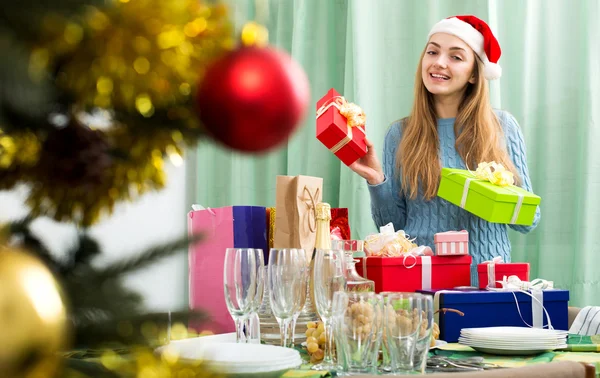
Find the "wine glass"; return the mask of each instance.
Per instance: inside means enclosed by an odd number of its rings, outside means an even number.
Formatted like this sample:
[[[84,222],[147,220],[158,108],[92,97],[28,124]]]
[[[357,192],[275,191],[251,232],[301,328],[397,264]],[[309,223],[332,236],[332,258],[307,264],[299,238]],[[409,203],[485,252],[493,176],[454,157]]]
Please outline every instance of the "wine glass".
[[[280,327],[281,339],[281,345],[285,347],[290,347],[289,332],[290,324],[294,316],[300,312],[304,306],[306,298],[308,279],[308,266],[306,254],[303,249],[271,249],[269,256],[268,277],[269,293],[272,312],[276,319]]]
[[[332,320],[332,303],[334,293],[338,291],[344,291],[346,286],[344,256],[343,252],[338,250],[333,250],[317,249],[315,255],[313,273],[313,281],[315,304],[318,313],[323,323],[327,343],[324,350],[324,358],[322,362],[312,367],[313,370],[331,370],[336,368],[333,358],[332,347],[332,337],[333,333]],[[309,341],[307,340],[307,348]]]
[[[226,252],[224,266],[224,289],[227,308],[235,323],[236,327],[236,342],[245,342],[244,327],[248,316],[258,308],[262,286],[264,261],[262,249],[242,248],[227,248]]]

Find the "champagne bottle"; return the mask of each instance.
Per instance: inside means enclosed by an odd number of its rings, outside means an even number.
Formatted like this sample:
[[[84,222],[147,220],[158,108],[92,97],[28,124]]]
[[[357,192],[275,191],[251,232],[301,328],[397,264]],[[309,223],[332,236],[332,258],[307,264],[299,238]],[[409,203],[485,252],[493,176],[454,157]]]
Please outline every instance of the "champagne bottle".
[[[309,270],[309,281],[307,297],[305,305],[296,322],[297,328],[295,332],[294,339],[295,344],[305,341],[306,337],[305,333],[309,322],[315,322],[320,319],[315,306],[313,282],[312,276],[314,267],[314,261],[316,253],[316,249],[331,249],[330,223],[331,219],[331,206],[327,203],[318,203],[315,210],[316,214],[316,233],[315,248],[311,251],[305,251],[311,254]]]
[[[332,245],[330,232],[331,210],[329,203],[320,203],[316,204],[316,235],[315,248],[313,249],[310,264],[309,294],[310,302],[315,313],[317,313],[315,305],[313,279],[312,280],[313,275],[316,252],[317,249],[326,250],[331,250]]]

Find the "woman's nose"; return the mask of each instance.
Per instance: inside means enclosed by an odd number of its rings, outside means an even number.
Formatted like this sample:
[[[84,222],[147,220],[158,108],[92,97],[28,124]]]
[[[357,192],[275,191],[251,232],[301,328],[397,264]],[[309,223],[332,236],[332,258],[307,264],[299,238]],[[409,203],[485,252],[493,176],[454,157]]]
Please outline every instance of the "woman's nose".
[[[439,54],[435,62],[435,65],[440,67],[442,68],[446,68],[447,66],[447,58],[441,54]]]

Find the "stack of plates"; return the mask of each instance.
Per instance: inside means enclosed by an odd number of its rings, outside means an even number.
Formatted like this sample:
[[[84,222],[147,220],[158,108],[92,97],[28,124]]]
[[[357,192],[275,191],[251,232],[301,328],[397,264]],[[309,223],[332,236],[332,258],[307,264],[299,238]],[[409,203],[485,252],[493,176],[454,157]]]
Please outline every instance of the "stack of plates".
[[[272,376],[278,376],[290,369],[298,368],[302,363],[299,352],[293,349],[270,345],[252,344],[239,344],[221,341],[209,342],[203,337],[174,341],[167,345],[158,349],[158,353],[168,352],[176,354],[182,363],[196,363],[202,361],[202,367],[227,375],[242,376],[256,375],[261,377]]]
[[[568,332],[564,331],[534,328],[518,327],[489,327],[485,328],[466,328],[461,330],[461,335],[458,343],[469,346],[478,351],[485,353],[504,355],[530,355],[537,354],[557,349],[566,348]]]

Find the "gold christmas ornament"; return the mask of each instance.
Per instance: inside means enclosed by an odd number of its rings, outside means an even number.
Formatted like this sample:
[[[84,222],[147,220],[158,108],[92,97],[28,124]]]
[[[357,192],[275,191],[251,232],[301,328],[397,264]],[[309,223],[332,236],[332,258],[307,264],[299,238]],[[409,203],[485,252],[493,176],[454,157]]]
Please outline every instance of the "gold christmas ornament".
[[[0,370],[2,377],[13,378],[52,378],[59,367],[60,357],[57,353],[68,346],[68,334],[67,311],[58,282],[43,263],[28,253],[0,246],[0,334],[2,338],[0,345]]]

